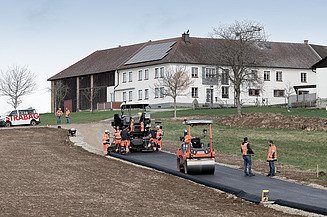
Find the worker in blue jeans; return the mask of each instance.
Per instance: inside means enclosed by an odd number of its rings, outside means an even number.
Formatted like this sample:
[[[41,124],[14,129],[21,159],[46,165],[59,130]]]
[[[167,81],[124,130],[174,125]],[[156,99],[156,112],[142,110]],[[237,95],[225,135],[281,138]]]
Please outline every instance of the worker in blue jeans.
[[[245,137],[243,143],[241,145],[241,151],[244,162],[244,170],[245,176],[254,176],[254,174],[252,172],[252,161],[251,156],[255,154],[254,153],[250,146],[250,145],[249,141],[247,137]]]

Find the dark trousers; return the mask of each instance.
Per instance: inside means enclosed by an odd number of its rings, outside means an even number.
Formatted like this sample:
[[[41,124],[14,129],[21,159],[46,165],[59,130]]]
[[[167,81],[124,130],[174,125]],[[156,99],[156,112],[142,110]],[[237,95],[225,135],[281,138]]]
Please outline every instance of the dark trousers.
[[[252,170],[252,162],[251,155],[245,155],[244,157],[243,155],[244,165],[244,172],[247,176],[248,175],[252,173],[251,168]]]
[[[274,161],[269,161],[269,174],[267,175],[274,176],[275,174],[275,168]]]

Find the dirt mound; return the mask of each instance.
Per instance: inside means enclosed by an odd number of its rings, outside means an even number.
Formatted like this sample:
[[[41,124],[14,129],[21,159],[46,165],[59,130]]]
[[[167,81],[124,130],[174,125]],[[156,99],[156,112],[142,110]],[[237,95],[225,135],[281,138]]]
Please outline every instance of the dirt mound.
[[[276,113],[248,113],[241,116],[236,115],[223,117],[218,118],[219,123],[228,126],[248,127],[253,128],[264,128],[287,129],[298,129],[302,130],[311,131],[320,130],[327,131],[327,118],[313,118],[293,116],[286,116]]]

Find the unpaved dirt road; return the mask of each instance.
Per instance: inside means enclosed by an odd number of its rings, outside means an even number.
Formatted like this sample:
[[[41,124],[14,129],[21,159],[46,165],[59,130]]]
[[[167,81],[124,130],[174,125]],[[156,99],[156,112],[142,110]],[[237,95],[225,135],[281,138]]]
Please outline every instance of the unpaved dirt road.
[[[252,204],[197,184],[162,173],[128,164],[99,155],[93,154],[71,143],[67,136],[67,131],[63,129],[45,128],[40,128],[0,129],[1,138],[0,149],[0,210],[1,216],[282,216],[292,216],[258,205]],[[96,125],[90,128],[75,126],[81,134],[85,128],[89,134],[94,134],[88,140],[98,144],[100,154],[103,149],[97,140],[101,140],[102,129],[108,128],[105,123],[100,126]]]

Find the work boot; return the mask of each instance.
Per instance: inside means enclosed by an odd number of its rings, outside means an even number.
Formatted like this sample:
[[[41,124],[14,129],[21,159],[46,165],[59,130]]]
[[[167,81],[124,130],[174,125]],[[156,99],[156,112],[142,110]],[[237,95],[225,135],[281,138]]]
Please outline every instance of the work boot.
[[[256,175],[252,173],[251,173],[248,175],[251,177]]]

